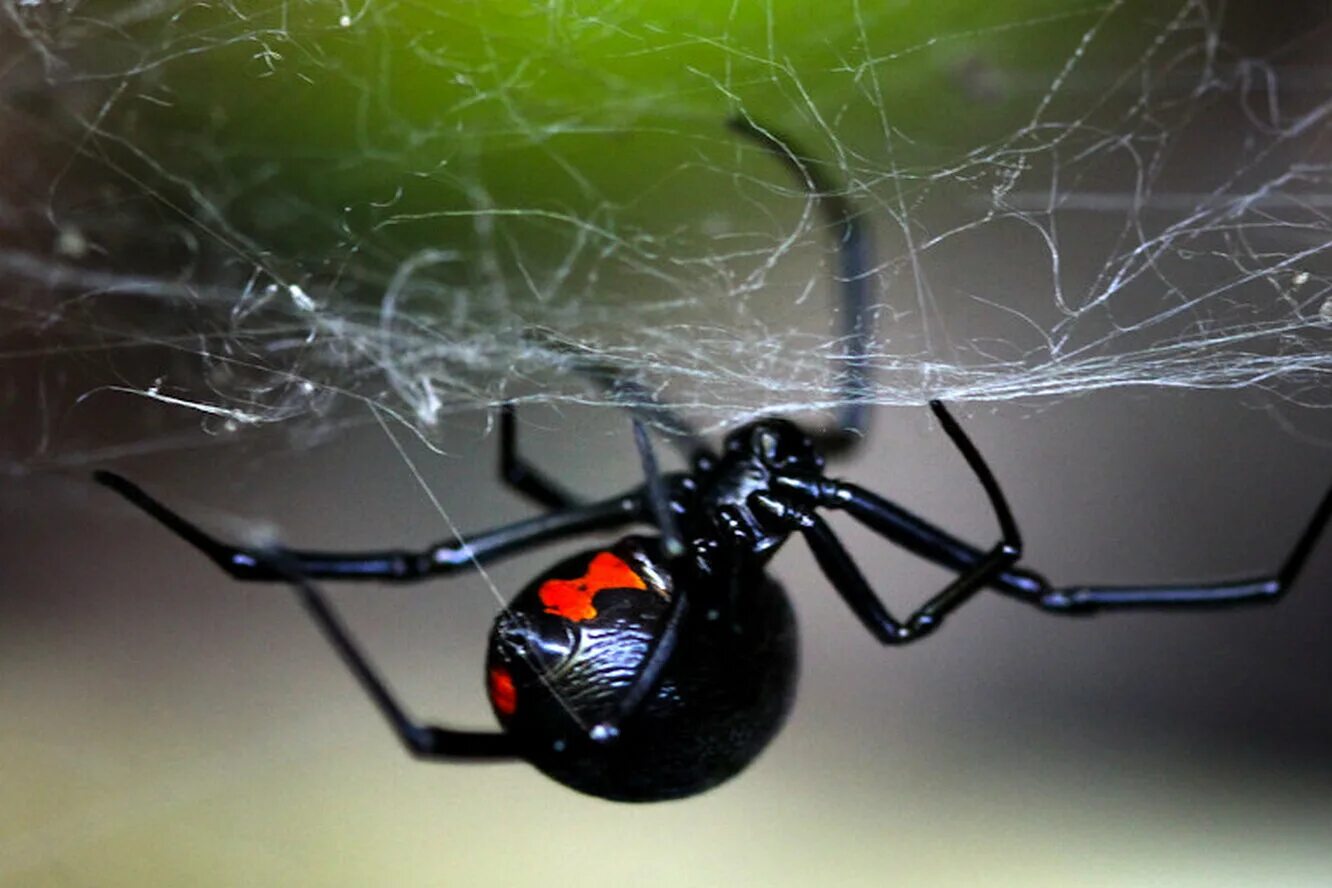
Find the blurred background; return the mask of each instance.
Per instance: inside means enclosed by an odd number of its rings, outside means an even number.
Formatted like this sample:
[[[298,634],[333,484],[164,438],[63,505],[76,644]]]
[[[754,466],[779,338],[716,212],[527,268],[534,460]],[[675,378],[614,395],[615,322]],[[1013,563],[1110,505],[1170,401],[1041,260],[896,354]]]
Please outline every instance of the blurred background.
[[[280,281],[328,279],[293,275],[300,249],[322,250],[305,270],[353,253],[337,231],[309,232],[289,217],[265,218],[249,192],[284,195],[331,231],[351,230],[383,184],[407,180],[406,150],[357,165],[327,189],[278,160],[264,176],[251,146],[206,157],[179,120],[135,121],[163,110],[270,134],[285,121],[261,114],[263,71],[242,66],[219,81],[174,65],[171,47],[222,56],[232,44],[200,24],[163,37],[161,10],[7,4],[0,32],[3,184],[0,408],[0,885],[730,884],[795,885],[1326,885],[1332,882],[1332,539],[1323,539],[1293,593],[1277,606],[1225,612],[1051,617],[994,594],[978,597],[930,640],[902,649],[879,648],[840,602],[797,540],[774,561],[802,622],[802,686],[789,726],[748,772],[698,799],[631,807],[578,796],[523,765],[424,765],[408,759],[285,588],[236,584],[136,510],[88,480],[93,468],[114,468],[220,535],[321,548],[413,547],[532,513],[498,484],[489,390],[428,424],[400,385],[367,386],[349,370],[308,369],[312,392],[248,386],[215,372],[222,356],[289,374],[293,326],[243,339],[204,309],[248,265]],[[1044,397],[1034,372],[1004,397],[958,382],[956,411],[1002,482],[1027,540],[1027,562],[1057,583],[1201,580],[1262,573],[1280,564],[1332,477],[1332,419],[1316,339],[1290,331],[1246,353],[1307,357],[1315,372],[1216,390],[1179,385],[1092,384]],[[1280,15],[1241,4],[1192,4],[1184,21],[1124,4],[1099,5],[1028,53],[1044,65],[1037,103],[1094,33],[1214,33],[1244,57],[1273,118],[1253,120],[1254,102],[1202,107],[1169,129],[1178,143],[1149,196],[1246,189],[1275,232],[1211,219],[1194,267],[1159,266],[1145,285],[1223,293],[1207,255],[1282,282],[1233,297],[1224,316],[1306,298],[1328,280],[1326,190],[1296,192],[1302,218],[1260,200],[1261,184],[1327,164],[1327,4],[1290,4]],[[883,351],[905,341],[921,363],[1010,354],[1014,313],[1039,333],[1056,330],[1032,305],[1052,306],[1050,254],[1028,253],[1007,224],[968,226],[964,249],[914,252],[903,233],[967,228],[932,198],[904,211],[887,173],[851,190],[872,211],[881,259]],[[486,635],[502,600],[563,554],[594,543],[579,541],[506,560],[479,576],[406,587],[328,588],[391,682],[418,715],[460,727],[492,724],[481,681]],[[965,34],[969,8],[961,2],[875,25],[915,27],[901,52],[908,132],[956,147],[956,131],[1036,119],[1016,68],[957,59],[1010,59],[1055,13],[1029,4],[976,28],[993,52],[920,60],[932,34]],[[929,379],[886,387],[867,447],[833,470],[982,545],[996,533],[982,493],[923,406]],[[517,382],[524,454],[575,490],[609,495],[639,480],[626,414],[589,399],[547,397],[539,374]],[[829,332],[827,233],[817,227],[746,305],[754,345],[739,360],[800,361],[782,348],[785,329]],[[1077,196],[1138,197],[1111,168],[1047,187],[1076,206],[1058,219],[1059,259],[1094,282],[1122,222],[1160,224],[1148,212],[1088,213]],[[834,518],[867,575],[899,614],[944,585],[947,575]],[[730,207],[730,191],[686,189],[651,219],[656,238],[726,205],[733,228],[751,234],[803,201]],[[880,56],[838,27],[768,10],[786,28],[811,30],[811,67]],[[679,320],[621,294],[589,324],[652,336]],[[104,23],[118,50],[144,50],[146,86],[130,56],[99,56],[74,77],[61,67],[91,24]],[[245,11],[287,58],[314,58],[329,45]],[[541,174],[506,180],[485,144],[465,180],[536,195]],[[1014,311],[983,314],[992,334],[938,339],[938,329],[966,330],[984,304],[949,293],[1011,298]],[[1162,84],[1177,69],[1206,84],[1211,58],[1179,51],[1148,66]],[[797,133],[788,87],[744,101]],[[917,255],[931,262],[931,299],[895,301]],[[890,129],[849,112],[842,146],[867,146]],[[99,118],[108,87],[132,83],[138,107]],[[746,260],[723,230],[699,235],[722,265]],[[694,99],[699,131],[726,115],[715,88]],[[160,181],[125,174],[137,146],[152,146]],[[375,245],[390,271],[427,233]],[[702,344],[712,310],[691,294],[687,332]],[[354,21],[370,13],[310,3],[288,12]],[[514,314],[552,323],[551,302],[520,303]],[[1274,126],[1289,134],[1255,160],[1251,143]],[[1226,183],[1237,156],[1267,177]],[[618,152],[588,135],[588,168]],[[186,205],[199,226],[150,222]],[[486,260],[543,256],[542,246],[483,254]],[[372,294],[385,281],[358,265],[355,286]],[[629,294],[634,275],[610,270],[608,289]],[[277,65],[279,89],[299,93],[301,78]],[[606,165],[667,164],[631,151]],[[459,128],[495,129],[460,106]],[[241,55],[260,68],[278,64],[245,44]],[[734,415],[763,404],[763,391],[749,390]],[[382,65],[407,51],[395,45],[368,55]],[[677,123],[664,141],[674,150],[692,130]],[[622,108],[643,84],[617,80]],[[86,134],[95,151],[72,148],[69,132]],[[864,172],[871,153],[833,167]],[[1106,50],[1143,59],[1141,42]],[[575,104],[584,84],[554,83]],[[328,54],[320,70],[355,71]],[[483,356],[477,385],[500,365]],[[286,422],[243,422],[246,410]],[[613,221],[635,231],[633,208]]]

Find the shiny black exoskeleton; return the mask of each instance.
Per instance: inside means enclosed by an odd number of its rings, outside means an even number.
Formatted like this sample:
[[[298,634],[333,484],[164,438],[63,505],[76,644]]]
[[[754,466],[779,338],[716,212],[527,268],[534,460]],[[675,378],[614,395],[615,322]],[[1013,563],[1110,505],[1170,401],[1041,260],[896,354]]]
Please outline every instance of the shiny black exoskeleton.
[[[777,477],[818,477],[823,463],[811,439],[792,422],[768,419],[729,435],[720,458],[699,454],[692,474],[667,476],[664,487],[682,551],[670,557],[659,538],[626,537],[607,549],[584,552],[554,567],[525,588],[498,618],[492,633],[487,671],[491,702],[502,725],[518,744],[522,755],[554,778],[581,791],[618,800],[658,800],[696,794],[736,774],[759,754],[780,728],[794,694],[797,652],[795,623],[784,590],[764,572],[777,547],[797,528],[782,500],[804,496],[799,487],[780,491]],[[673,647],[658,676],[643,679],[650,652],[664,641]],[[672,607],[686,591],[690,604],[668,636]],[[642,699],[627,707],[624,700],[638,689]]]
[[[441,761],[523,758],[573,789],[611,799],[641,801],[684,797],[718,784],[749,764],[778,731],[791,702],[796,676],[796,633],[786,593],[766,573],[771,557],[792,534],[800,534],[835,590],[874,637],[888,646],[910,642],[934,632],[945,617],[985,588],[1056,614],[1086,614],[1100,609],[1226,606],[1276,601],[1291,587],[1332,514],[1332,490],[1326,494],[1277,573],[1229,582],[1139,586],[1054,587],[1036,572],[1017,567],[1022,541],[1001,489],[974,445],[939,401],[929,406],[985,491],[1001,533],[990,549],[975,548],[871,491],[824,475],[823,456],[843,452],[863,435],[868,391],[867,243],[861,223],[786,142],[747,122],[736,127],[789,163],[826,211],[839,245],[845,371],[834,432],[811,436],[784,419],[763,419],[732,432],[719,455],[647,390],[605,365],[573,353],[574,365],[631,403],[644,484],[620,496],[589,504],[570,495],[518,456],[515,412],[506,405],[500,416],[500,470],[503,481],[547,511],[536,517],[420,550],[343,553],[237,547],[216,540],[120,476],[100,471],[95,477],[169,527],[238,579],[287,582],[297,588],[311,615],[412,754]],[[561,562],[520,592],[495,623],[487,665],[487,690],[503,732],[474,732],[418,723],[400,706],[312,581],[320,579],[404,582],[449,575],[556,540],[635,524],[655,528],[655,536],[629,536]],[[955,578],[902,621],[888,612],[820,511],[840,510],[884,539],[957,574]],[[686,451],[690,472],[662,475],[641,418],[649,421]]]
[[[681,566],[664,589],[606,589],[595,595],[596,616],[577,623],[548,611],[538,593],[550,579],[585,576],[590,560],[610,552],[646,573],[667,567],[656,540],[630,536],[606,550],[593,550],[564,561],[523,590],[495,622],[487,666],[488,685],[493,709],[521,756],[558,781],[583,792],[619,801],[650,801],[684,797],[706,790],[735,775],[755,758],[782,726],[793,698],[797,674],[797,633],[790,605],[781,587],[759,570],[736,574],[734,585],[705,590],[696,585],[679,631],[682,638],[656,683],[630,717],[612,726],[606,720],[633,686],[669,615],[670,584],[701,581],[689,566]]]

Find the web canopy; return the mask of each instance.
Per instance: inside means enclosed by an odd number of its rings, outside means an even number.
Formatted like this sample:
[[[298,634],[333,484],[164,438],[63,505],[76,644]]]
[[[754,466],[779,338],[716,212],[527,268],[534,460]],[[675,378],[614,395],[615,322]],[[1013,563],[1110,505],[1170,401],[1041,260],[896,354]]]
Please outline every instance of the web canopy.
[[[119,390],[141,394],[225,428],[321,418],[365,400],[428,433],[450,413],[513,400],[619,405],[648,397],[713,430],[762,414],[835,409],[847,392],[836,383],[848,357],[837,239],[808,189],[768,152],[726,130],[733,116],[785,133],[872,229],[873,256],[855,276],[868,282],[871,386],[856,396],[876,405],[1066,397],[1112,387],[1259,388],[1307,405],[1332,403],[1332,290],[1328,82],[1300,34],[1254,41],[1254,15],[1218,3],[951,3],[873,11],[863,4],[767,4],[754,14],[708,4],[673,12],[557,6],[301,2],[196,4],[5,0],[0,108],[11,132],[0,220],[3,338],[9,358],[71,349],[107,356]],[[56,414],[90,392],[46,394]]]

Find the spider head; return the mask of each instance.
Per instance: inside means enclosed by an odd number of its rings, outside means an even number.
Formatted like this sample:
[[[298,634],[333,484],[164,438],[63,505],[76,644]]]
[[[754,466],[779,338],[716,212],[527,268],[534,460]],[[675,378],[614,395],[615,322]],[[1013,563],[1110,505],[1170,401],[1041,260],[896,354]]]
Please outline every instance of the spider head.
[[[766,418],[744,426],[728,435],[725,441],[725,452],[749,458],[775,473],[798,472],[818,473],[822,470],[823,460],[811,437],[792,421],[778,418]]]

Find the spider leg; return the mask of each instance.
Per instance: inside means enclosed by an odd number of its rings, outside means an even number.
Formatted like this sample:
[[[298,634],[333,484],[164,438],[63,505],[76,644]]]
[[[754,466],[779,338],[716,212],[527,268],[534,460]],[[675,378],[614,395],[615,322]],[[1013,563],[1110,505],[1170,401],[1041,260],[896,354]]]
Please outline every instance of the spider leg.
[[[868,409],[873,390],[868,355],[872,343],[873,323],[869,311],[870,302],[869,287],[873,263],[871,238],[865,216],[856,212],[842,194],[828,182],[821,167],[798,151],[788,137],[745,118],[736,117],[728,121],[731,128],[762,146],[794,172],[824,215],[837,238],[839,268],[836,281],[840,291],[841,341],[846,349],[842,369],[837,375],[839,406],[834,419],[834,428],[815,436],[820,450],[826,456],[842,455],[864,440],[869,420]]]
[[[690,423],[661,401],[657,393],[629,375],[624,370],[582,345],[564,340],[552,333],[541,329],[530,329],[526,334],[530,339],[565,356],[568,361],[569,368],[594,382],[610,396],[611,400],[638,418],[662,431],[681,455],[692,463],[701,457],[712,457],[711,450],[698,432]]]
[[[982,559],[986,553],[973,545],[963,541],[907,510],[867,490],[849,482],[826,480],[809,486],[818,506],[844,511],[880,535],[917,556],[951,570],[960,571],[969,569]],[[1050,591],[1050,584],[1042,575],[1025,568],[1014,566],[1000,571],[990,581],[990,588],[1010,596],[1025,600],[1038,597]]]
[[[597,742],[607,742],[618,736],[621,724],[632,716],[656,689],[661,677],[675,650],[687,606],[687,593],[683,584],[675,584],[661,630],[655,637],[633,682],[620,697],[610,714],[590,729],[589,736]],[[646,426],[636,417],[633,422],[635,440],[645,477],[644,495],[648,502],[648,509],[661,533],[663,551],[670,560],[684,555],[685,547],[673,515],[665,480],[659,472]]]
[[[631,414],[661,430],[680,454],[692,463],[700,457],[710,457],[711,450],[698,432],[689,422],[663,403],[655,392],[611,364],[576,352],[566,344],[559,344],[561,350],[576,356],[575,369],[595,382],[609,394],[613,401],[627,409]]]
[[[517,428],[515,410],[512,403],[505,402],[500,409],[500,470],[501,480],[513,489],[539,504],[551,509],[567,509],[577,504],[578,500],[520,457],[517,447]]]
[[[661,534],[663,548],[668,557],[676,559],[686,551],[673,514],[666,481],[660,472],[646,426],[636,417],[633,421],[634,436],[645,478],[644,495],[654,520]]]
[[[1053,587],[1044,576],[1027,569],[1012,566],[997,573],[988,585],[996,591],[1056,614],[1085,614],[1101,609],[1200,607],[1225,607],[1276,601],[1292,586],[1323,532],[1332,520],[1332,489],[1328,490],[1280,569],[1275,574],[1229,581],[1127,586],[1093,585]],[[920,557],[953,570],[968,570],[981,561],[986,553],[878,495],[847,482],[824,480],[799,485],[819,506],[843,510],[880,535]]]
[[[287,572],[280,554],[270,565],[297,589],[302,603],[326,639],[336,651],[411,755],[424,759],[454,759],[491,760],[520,758],[509,735],[501,732],[462,731],[418,722],[407,713],[381,678],[325,597],[314,585],[295,571]]]
[[[933,631],[949,613],[963,604],[982,588],[994,582],[1020,558],[1022,547],[1021,536],[998,483],[976,448],[941,402],[932,401],[930,406],[951,440],[962,454],[984,489],[1001,529],[1001,538],[989,551],[979,555],[961,574],[919,608],[904,623],[895,619],[873,592],[857,566],[826,522],[811,511],[793,510],[794,515],[822,570],[861,621],[883,644],[897,644],[913,641]]]
[[[609,716],[590,728],[589,735],[594,741],[603,742],[615,739],[618,735],[622,724],[631,717],[657,688],[662,675],[676,648],[682,624],[688,609],[687,593],[683,585],[675,585],[662,630],[654,640],[633,683],[620,698]]]
[[[1072,586],[1049,590],[1030,602],[1055,613],[1084,613],[1100,609],[1157,608],[1181,606],[1220,607],[1277,601],[1287,592],[1299,575],[1320,536],[1332,518],[1332,487],[1325,494],[1298,540],[1277,572],[1268,576],[1221,582],[1130,586]]]
[[[407,582],[454,573],[480,563],[521,552],[529,548],[582,533],[624,526],[649,519],[642,493],[636,492],[598,502],[556,511],[473,535],[465,541],[448,539],[420,551],[394,550],[353,553],[326,552],[269,547],[240,547],[217,540],[156,500],[126,478],[101,470],[93,476],[100,483],[112,489],[201,551],[235,579],[249,581],[283,581],[295,576],[314,579]]]

